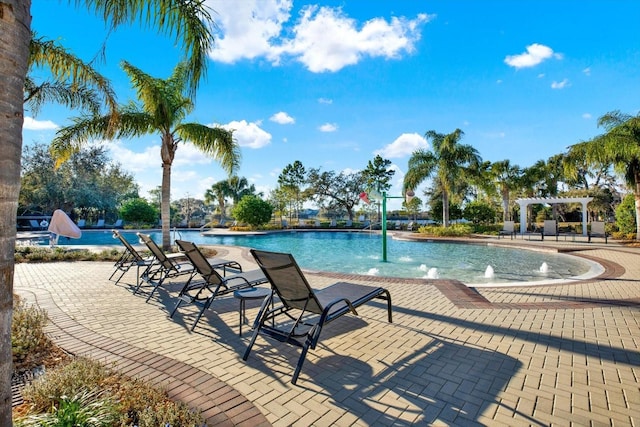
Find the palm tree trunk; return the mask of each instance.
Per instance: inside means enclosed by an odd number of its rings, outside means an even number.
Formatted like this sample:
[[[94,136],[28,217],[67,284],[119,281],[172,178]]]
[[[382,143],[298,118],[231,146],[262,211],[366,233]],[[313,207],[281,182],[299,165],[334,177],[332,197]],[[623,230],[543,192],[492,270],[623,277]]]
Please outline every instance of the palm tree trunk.
[[[14,255],[16,231],[16,218],[20,185],[20,171],[22,144],[23,106],[23,94],[24,82],[28,66],[31,16],[30,12],[31,0],[3,0],[0,4],[0,19],[2,27],[3,47],[0,51],[0,87],[2,87],[0,103],[0,160],[0,244],[0,382],[0,425],[7,426],[12,425],[11,400],[11,387],[10,380],[13,369],[11,341],[11,325],[13,302]]]
[[[448,191],[444,190],[443,190],[442,194],[443,204],[443,225],[445,228],[449,226],[449,196]]]
[[[170,233],[170,198],[171,176],[171,164],[163,162],[162,169],[161,205],[162,233],[162,248],[166,251],[171,248]]]
[[[503,188],[502,191],[503,216],[503,222],[510,220],[509,203],[509,191],[507,188]]]

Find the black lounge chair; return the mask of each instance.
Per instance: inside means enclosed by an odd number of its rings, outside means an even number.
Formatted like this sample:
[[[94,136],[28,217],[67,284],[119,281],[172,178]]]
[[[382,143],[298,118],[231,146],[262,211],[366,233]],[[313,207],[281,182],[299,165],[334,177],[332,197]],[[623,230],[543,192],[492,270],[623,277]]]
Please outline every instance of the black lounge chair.
[[[125,248],[120,257],[115,263],[114,266],[115,270],[109,278],[111,281],[118,272],[121,272],[114,284],[118,284],[125,273],[135,266],[137,271],[136,272],[137,281],[135,286],[138,287],[141,279],[140,269],[142,268],[146,269],[153,264],[154,258],[152,257],[143,257],[115,228],[112,232],[114,238],[118,238]]]
[[[182,303],[194,304],[202,306],[190,329],[192,332],[204,313],[211,305],[214,299],[221,296],[232,294],[237,290],[250,288],[268,281],[260,269],[243,272],[240,265],[236,263],[238,274],[220,276],[217,270],[221,266],[210,259],[206,258],[194,243],[181,240],[175,240],[178,246],[190,262],[196,274],[200,275],[201,279],[195,282],[190,281],[184,285],[178,296],[178,301],[170,315],[171,319]]]
[[[154,258],[153,263],[142,273],[140,282],[134,290],[135,295],[145,283],[152,288],[148,295],[146,301],[148,302],[156,290],[163,284],[165,280],[182,276],[188,275],[187,283],[191,278],[195,271],[184,255],[183,253],[167,254],[152,240],[150,236],[142,233],[137,233],[140,240],[142,240],[151,252]]]
[[[157,288],[161,286],[166,279],[175,278],[180,276],[189,275],[187,285],[197,272],[193,265],[184,253],[167,254],[147,235],[140,233],[136,233],[139,237],[146,245],[152,253],[155,259],[153,264],[148,267],[142,275],[142,279],[138,287],[134,290],[134,294],[138,292],[143,282],[145,282],[152,287],[146,301],[148,302]],[[226,276],[227,269],[235,271],[241,271],[241,267],[239,263],[221,258],[213,258],[207,261],[214,267],[221,269]]]
[[[350,312],[357,315],[356,308],[376,298],[387,300],[388,321],[392,323],[391,295],[384,288],[344,282],[339,282],[321,290],[313,290],[291,254],[262,251],[251,249],[252,254],[268,279],[281,304],[272,307],[274,295],[264,301],[255,322],[253,335],[243,357],[246,362],[259,333],[302,348],[291,382],[296,383],[309,348],[315,349],[324,325]]]

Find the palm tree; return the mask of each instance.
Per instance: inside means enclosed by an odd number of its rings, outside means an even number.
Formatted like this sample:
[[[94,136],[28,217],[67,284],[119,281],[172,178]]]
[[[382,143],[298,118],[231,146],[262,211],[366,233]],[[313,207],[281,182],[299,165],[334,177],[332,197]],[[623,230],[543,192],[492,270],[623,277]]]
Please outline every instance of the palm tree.
[[[229,173],[233,173],[239,165],[239,148],[233,139],[232,132],[220,127],[213,128],[197,123],[184,123],[184,118],[193,110],[193,103],[185,94],[189,75],[186,63],[180,63],[168,79],[154,78],[124,60],[122,66],[130,78],[140,104],[130,103],[120,109],[115,138],[137,137],[146,134],[157,133],[161,136],[162,184],[161,211],[163,238],[162,246],[166,250],[170,248],[170,201],[171,169],[176,151],[181,142],[190,142],[204,153],[219,161],[222,167]],[[60,159],[65,160],[82,145],[93,139],[106,137],[109,133],[111,114],[103,116],[83,116],[73,119],[73,124],[59,130],[51,145],[51,150]]]
[[[606,132],[590,140],[579,143],[570,147],[570,155],[574,156],[578,153],[584,156],[588,162],[597,164],[602,163],[613,165],[615,171],[623,175],[628,185],[634,193],[636,212],[636,239],[640,240],[640,113],[634,116],[616,111],[612,111],[599,118],[598,126],[605,128]]]
[[[223,221],[226,210],[226,197],[231,197],[231,189],[228,180],[222,180],[212,185],[210,189],[206,190],[205,195],[205,201],[217,201],[220,212],[220,223],[224,222]]]
[[[413,153],[409,160],[407,173],[404,179],[404,189],[414,189],[426,179],[432,176],[442,190],[443,214],[443,227],[449,227],[449,199],[452,192],[456,189],[466,170],[480,163],[481,159],[476,149],[469,145],[459,144],[460,140],[464,134],[459,128],[449,134],[441,134],[431,130],[425,133],[426,138],[431,139],[433,151],[418,150]]]
[[[520,174],[520,168],[516,165],[512,165],[508,159],[492,163],[490,167],[490,173],[494,181],[498,186],[502,201],[503,213],[503,221],[511,220],[510,211],[510,195],[513,190],[517,188],[517,181]]]
[[[35,116],[44,104],[54,102],[62,104],[73,109],[78,108],[86,110],[92,114],[99,114],[103,100],[114,114],[117,110],[117,105],[114,93],[109,81],[92,67],[60,45],[43,37],[38,37],[33,31],[30,43],[29,68],[29,73],[26,77],[24,87],[24,103]],[[31,74],[33,67],[43,67],[49,70],[52,75],[51,79],[38,82]],[[113,114],[114,119],[118,117]]]
[[[369,160],[367,166],[363,172],[364,177],[366,181],[366,188],[368,193],[374,191],[380,194],[389,190],[391,187],[390,181],[395,173],[395,170],[389,168],[392,163],[390,160],[382,158],[380,155],[376,155],[373,160],[374,161]],[[380,202],[377,200],[378,217],[378,221],[381,221]]]
[[[10,380],[12,368],[10,332],[13,298],[13,281],[16,222],[16,209],[20,184],[20,165],[22,146],[22,132],[24,112],[24,91],[30,56],[29,45],[31,38],[31,0],[3,0],[0,4],[0,14],[2,21],[3,48],[0,53],[0,115],[3,119],[0,126],[0,158],[2,162],[0,177],[0,229],[0,334],[3,338],[0,343],[0,425],[11,425],[11,391]],[[162,0],[127,1],[113,0],[68,0],[77,5],[84,4],[90,10],[103,17],[112,30],[122,24],[131,24],[137,22],[174,38],[183,49],[190,68],[190,89],[193,94],[206,70],[207,54],[214,40],[210,31],[214,23],[203,1],[182,1],[178,2]]]
[[[244,196],[249,195],[256,195],[256,189],[254,184],[249,184],[248,180],[244,177],[239,177],[235,175],[230,177],[227,181],[230,192],[229,196],[232,198],[234,205],[238,203]],[[260,192],[259,196],[263,196]]]

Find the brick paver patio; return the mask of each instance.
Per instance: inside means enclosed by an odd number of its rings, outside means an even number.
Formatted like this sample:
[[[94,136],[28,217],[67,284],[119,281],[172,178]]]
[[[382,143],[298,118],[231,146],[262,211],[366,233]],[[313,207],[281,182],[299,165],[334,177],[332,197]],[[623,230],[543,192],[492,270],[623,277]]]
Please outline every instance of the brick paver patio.
[[[640,249],[570,242],[500,241],[500,244],[555,246],[602,262],[607,271],[599,279],[560,285],[468,289],[453,280],[390,279],[322,273],[306,273],[313,286],[321,287],[342,279],[385,286],[393,297],[394,323],[388,324],[383,303],[373,303],[358,309],[360,317],[345,316],[324,329],[320,345],[309,353],[296,387],[289,382],[300,350],[259,337],[247,363],[241,359],[251,334],[238,335],[238,300],[229,298],[217,300],[193,333],[188,331],[196,311],[187,307],[169,320],[179,283],[170,284],[147,304],[141,295],[132,295],[128,284],[115,285],[107,280],[113,268],[111,263],[89,262],[16,265],[14,286],[17,294],[47,309],[52,322],[49,331],[57,343],[74,354],[84,354],[115,363],[123,371],[166,385],[171,395],[203,410],[210,425],[339,426],[395,425],[636,425],[640,424]],[[239,260],[246,269],[255,268],[245,248],[218,247],[222,256]],[[248,301],[246,314],[256,316],[258,302]],[[133,271],[125,276],[125,281],[135,282]]]

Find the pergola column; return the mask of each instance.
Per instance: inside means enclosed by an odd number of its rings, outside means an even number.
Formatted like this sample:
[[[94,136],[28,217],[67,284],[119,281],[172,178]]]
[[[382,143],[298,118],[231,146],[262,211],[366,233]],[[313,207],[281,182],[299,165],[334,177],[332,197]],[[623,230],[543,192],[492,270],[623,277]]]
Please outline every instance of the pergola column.
[[[526,232],[527,220],[527,207],[529,203],[524,199],[520,199],[516,200],[520,207],[520,233],[523,234]]]
[[[587,205],[589,201],[583,201],[582,204],[582,234],[583,236],[587,236],[587,232],[588,216]]]

